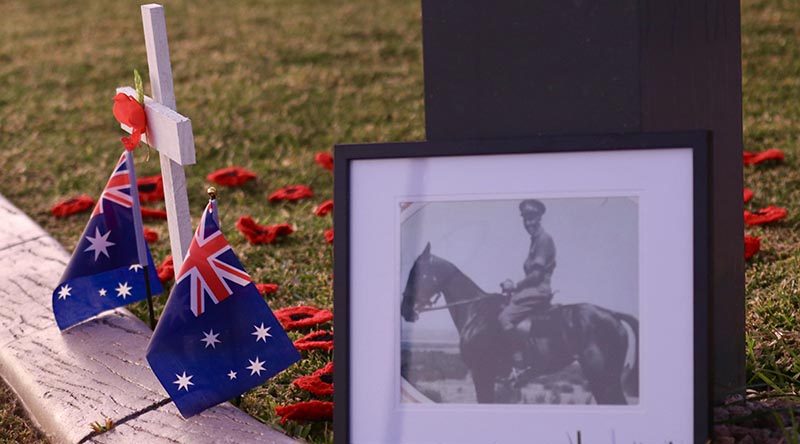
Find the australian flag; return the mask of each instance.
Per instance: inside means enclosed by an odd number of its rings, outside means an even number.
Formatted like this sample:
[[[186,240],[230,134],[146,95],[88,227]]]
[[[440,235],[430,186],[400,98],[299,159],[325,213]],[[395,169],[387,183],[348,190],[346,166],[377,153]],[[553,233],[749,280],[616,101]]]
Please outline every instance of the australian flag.
[[[154,269],[152,258],[144,240],[137,192],[135,174],[132,156],[127,150],[120,158],[91,215],[90,219],[54,292],[52,301],[54,314],[59,328],[63,330],[104,311],[147,298],[144,266],[148,266],[152,294],[158,294],[163,291]]]
[[[260,384],[300,359],[299,354],[253,283],[220,230],[217,219],[215,201],[211,200],[204,211],[184,262],[177,275],[175,284],[148,347],[146,357],[155,374],[185,418],[195,415],[212,406],[231,399]]]

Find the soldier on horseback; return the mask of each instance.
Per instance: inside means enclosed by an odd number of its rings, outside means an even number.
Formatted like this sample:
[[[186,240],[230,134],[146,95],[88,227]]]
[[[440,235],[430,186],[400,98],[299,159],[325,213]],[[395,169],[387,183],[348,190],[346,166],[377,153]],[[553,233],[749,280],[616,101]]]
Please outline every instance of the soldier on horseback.
[[[510,295],[510,300],[500,313],[498,319],[509,340],[513,352],[512,361],[517,370],[525,368],[523,352],[527,347],[527,339],[530,333],[530,322],[525,322],[532,314],[541,313],[549,308],[553,293],[551,287],[551,277],[556,265],[556,249],[552,238],[541,225],[541,219],[546,210],[545,206],[540,200],[528,199],[522,201],[519,206],[524,226],[531,238],[528,255],[523,265],[525,277],[518,282],[508,279],[500,284],[503,294]]]

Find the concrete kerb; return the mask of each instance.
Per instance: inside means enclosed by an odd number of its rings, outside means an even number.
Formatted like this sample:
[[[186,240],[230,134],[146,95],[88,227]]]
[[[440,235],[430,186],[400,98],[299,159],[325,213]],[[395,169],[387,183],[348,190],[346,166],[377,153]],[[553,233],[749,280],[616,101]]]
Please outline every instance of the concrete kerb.
[[[39,226],[0,195],[0,375],[19,396],[32,418],[54,442],[139,443],[258,443],[295,444],[299,442],[265,425],[227,403],[218,406],[187,420],[182,419],[172,403],[163,404],[168,396],[151,371],[143,355],[152,332],[147,326],[125,309],[119,309],[61,333],[55,323],[51,308],[52,291],[69,259],[69,254]],[[104,423],[106,418],[116,421],[126,417],[133,417],[107,432],[91,437],[91,422]]]

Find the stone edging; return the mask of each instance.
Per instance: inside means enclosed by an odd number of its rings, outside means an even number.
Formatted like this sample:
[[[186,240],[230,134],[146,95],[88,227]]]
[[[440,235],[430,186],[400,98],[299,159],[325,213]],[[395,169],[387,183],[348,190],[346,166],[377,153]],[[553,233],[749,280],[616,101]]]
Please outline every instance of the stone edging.
[[[299,442],[263,424],[229,404],[225,403],[187,420],[182,419],[172,403],[161,405],[168,396],[148,367],[144,354],[151,332],[145,324],[125,309],[118,309],[61,333],[55,323],[51,308],[52,292],[69,258],[69,254],[39,226],[0,195],[0,374],[19,396],[34,420],[54,442],[126,443],[149,444],[172,443],[256,443],[295,444]],[[111,431],[91,437],[91,423],[109,418],[116,421],[129,416],[133,418],[116,426]]]

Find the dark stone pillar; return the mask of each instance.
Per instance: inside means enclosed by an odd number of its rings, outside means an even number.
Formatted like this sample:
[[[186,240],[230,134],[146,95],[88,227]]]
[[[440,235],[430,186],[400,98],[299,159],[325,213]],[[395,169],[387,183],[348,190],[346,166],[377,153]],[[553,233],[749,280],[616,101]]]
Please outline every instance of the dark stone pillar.
[[[743,390],[745,380],[743,243],[741,74],[739,1],[729,0],[422,0],[427,139],[436,140],[508,138],[547,134],[656,131],[704,129],[713,130],[712,227],[712,357],[714,398],[718,400],[728,393]]]

